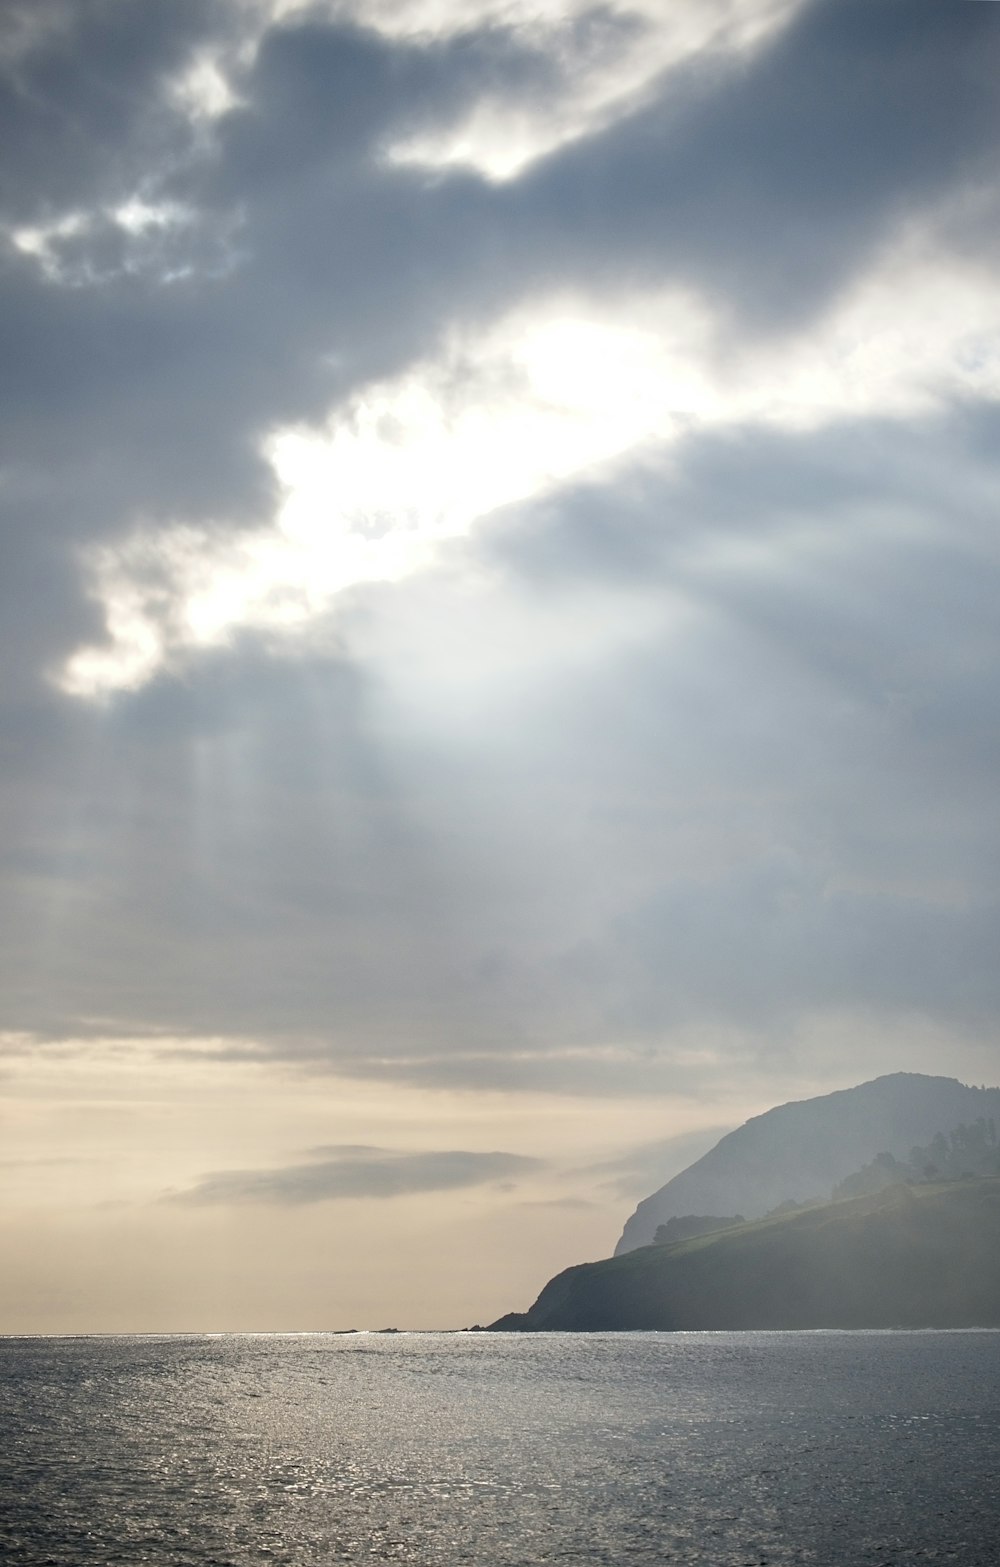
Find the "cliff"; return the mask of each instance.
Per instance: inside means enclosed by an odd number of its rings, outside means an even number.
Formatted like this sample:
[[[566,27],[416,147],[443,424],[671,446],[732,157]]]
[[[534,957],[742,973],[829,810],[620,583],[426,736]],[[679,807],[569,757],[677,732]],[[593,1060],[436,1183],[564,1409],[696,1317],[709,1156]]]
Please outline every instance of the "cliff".
[[[513,1313],[491,1325],[493,1331],[535,1331],[871,1328],[948,1328],[1000,1326],[1000,1176],[930,1185],[898,1185],[861,1197],[824,1203],[666,1245],[644,1247],[613,1259],[572,1267],[551,1280],[527,1313]]]

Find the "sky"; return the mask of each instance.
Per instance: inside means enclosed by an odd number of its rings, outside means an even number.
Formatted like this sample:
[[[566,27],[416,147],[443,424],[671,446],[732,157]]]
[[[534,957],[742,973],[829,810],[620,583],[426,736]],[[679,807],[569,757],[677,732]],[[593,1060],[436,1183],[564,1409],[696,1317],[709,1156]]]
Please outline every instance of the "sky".
[[[610,1253],[633,1205],[752,1113],[902,1069],[997,1083],[1000,953],[1000,276],[1000,5],[964,0],[4,0],[0,10],[0,1249],[0,1332],[461,1327],[526,1305],[560,1267]]]

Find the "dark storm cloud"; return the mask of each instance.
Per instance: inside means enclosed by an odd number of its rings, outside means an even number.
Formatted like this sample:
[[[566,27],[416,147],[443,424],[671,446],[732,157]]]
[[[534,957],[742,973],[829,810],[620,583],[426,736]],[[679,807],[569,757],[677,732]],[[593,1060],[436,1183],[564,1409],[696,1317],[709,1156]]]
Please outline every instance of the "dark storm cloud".
[[[370,161],[386,146],[386,134],[417,131],[453,118],[489,89],[525,102],[558,84],[557,62],[518,41],[517,35],[495,26],[432,42],[394,41],[357,26],[307,21],[274,28],[264,36],[250,72],[240,80],[240,93],[248,102],[226,116],[220,128],[214,180],[208,186],[225,199],[276,200],[289,207],[308,189],[315,198],[335,198],[344,170]]]
[[[182,123],[162,99],[170,75],[188,62],[195,45],[217,35],[227,12],[212,0],[142,0],[142,4],[121,4],[114,0],[6,0],[0,27],[0,135],[5,153],[0,185],[0,211],[8,222],[29,223],[97,202],[114,200],[138,181],[171,165],[188,140]]]
[[[123,504],[136,505],[137,489],[122,476],[136,461],[126,422],[116,423],[123,404],[136,401],[135,364],[123,399],[119,382],[136,338],[134,309],[89,290],[63,290],[45,282],[34,263],[0,239],[0,398],[2,483],[3,613],[2,649],[6,690],[18,696],[98,622],[81,595],[78,562],[65,552],[66,536],[85,539],[121,525]],[[138,181],[167,168],[190,139],[163,101],[162,88],[197,43],[216,27],[221,13],[212,5],[183,1],[133,6],[90,0],[70,4],[11,1],[0,20],[0,139],[5,147],[0,183],[0,221],[10,228],[58,220],[69,212],[132,195]],[[149,359],[143,361],[143,390],[149,382]]]
[[[850,279],[897,222],[973,181],[991,185],[1000,111],[995,85],[1000,56],[1000,30],[988,6],[943,6],[936,0],[824,0],[806,7],[751,66],[703,69],[700,62],[667,77],[658,100],[614,128],[559,153],[512,189],[511,205],[523,218],[527,245],[541,241],[560,269],[631,281],[681,277],[703,290],[748,330],[774,330],[801,324]]]
[[[222,118],[207,151],[154,90],[229,13],[209,7],[92,6],[18,67],[10,93],[29,172],[7,199],[11,222],[63,210],[132,195],[140,167],[153,168],[150,197],[190,206],[197,221],[160,237],[159,268],[181,266],[187,248],[193,275],[164,287],[152,254],[115,286],[54,287],[26,259],[6,262],[4,317],[6,460],[46,473],[51,526],[85,538],[118,531],[136,515],[209,519],[216,525],[263,515],[271,492],[255,444],[274,423],[317,417],[352,385],[429,349],[446,322],[491,311],[536,286],[632,275],[693,280],[724,306],[799,314],[854,270],[894,218],[981,170],[996,131],[992,55],[998,33],[979,7],[815,6],[752,67],[679,85],[671,74],[658,101],[638,115],[548,159],[536,173],[497,189],[472,176],[386,168],[373,159],[389,137],[452,116],[484,90],[538,95],[554,67],[497,29],[432,46],[395,43],[355,29],[311,23],[272,29],[239,87],[248,102]],[[52,243],[68,269],[111,279],[123,238],[104,222]],[[64,113],[62,76],[74,78]]]
[[[272,1203],[290,1205],[359,1198],[390,1198],[408,1194],[455,1190],[513,1180],[542,1168],[540,1160],[501,1152],[478,1152],[455,1150],[403,1153],[377,1148],[352,1146],[329,1150],[331,1157],[277,1169],[218,1172],[205,1177],[198,1185],[170,1200],[194,1204]]]

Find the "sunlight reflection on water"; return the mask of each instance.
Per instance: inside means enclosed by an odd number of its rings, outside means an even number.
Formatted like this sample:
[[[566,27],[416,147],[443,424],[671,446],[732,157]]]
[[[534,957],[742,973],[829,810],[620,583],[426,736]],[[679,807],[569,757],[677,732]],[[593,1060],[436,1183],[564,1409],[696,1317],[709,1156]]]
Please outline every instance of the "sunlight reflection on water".
[[[931,1561],[993,1567],[1000,1514],[994,1474],[1000,1423],[1000,1333],[871,1334],[375,1335],[0,1340],[0,1560],[11,1566],[116,1564],[197,1567],[392,1561],[450,1567],[463,1562],[525,1567],[543,1563],[815,1564],[819,1567],[903,1567]]]

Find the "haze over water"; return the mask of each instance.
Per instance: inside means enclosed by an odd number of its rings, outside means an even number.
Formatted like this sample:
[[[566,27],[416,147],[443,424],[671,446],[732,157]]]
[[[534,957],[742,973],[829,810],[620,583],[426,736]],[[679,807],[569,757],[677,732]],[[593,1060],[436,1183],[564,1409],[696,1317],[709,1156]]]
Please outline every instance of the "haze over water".
[[[1000,1434],[1000,1334],[966,1333],[228,1336],[0,1340],[0,1560],[13,1567],[58,1563],[202,1567],[390,1561],[452,1567],[460,1563],[535,1564],[711,1563],[715,1567],[804,1563],[830,1567],[900,1567],[933,1562],[993,1567],[1000,1517],[994,1465]]]

